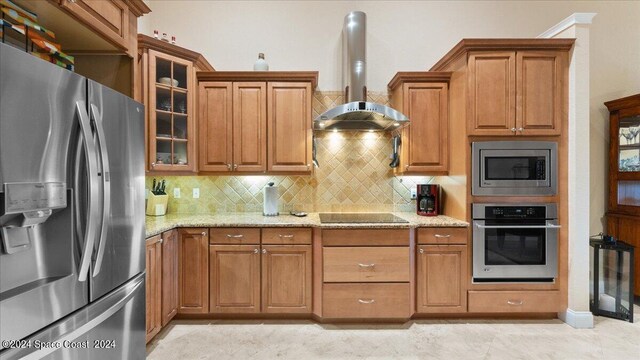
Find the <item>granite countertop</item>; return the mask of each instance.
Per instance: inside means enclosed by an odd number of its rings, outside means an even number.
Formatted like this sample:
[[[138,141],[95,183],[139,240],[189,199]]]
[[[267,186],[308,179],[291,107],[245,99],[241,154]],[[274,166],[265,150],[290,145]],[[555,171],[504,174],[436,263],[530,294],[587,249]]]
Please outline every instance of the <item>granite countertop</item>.
[[[208,215],[204,214],[168,214],[164,216],[146,216],[146,237],[150,237],[171,229],[179,227],[310,227],[333,228],[400,228],[423,227],[467,227],[469,223],[447,216],[427,217],[408,212],[394,212],[392,213],[410,222],[407,223],[360,223],[320,224],[319,213],[310,213],[305,217],[300,218],[288,214],[276,216],[264,216],[260,213],[224,213]]]

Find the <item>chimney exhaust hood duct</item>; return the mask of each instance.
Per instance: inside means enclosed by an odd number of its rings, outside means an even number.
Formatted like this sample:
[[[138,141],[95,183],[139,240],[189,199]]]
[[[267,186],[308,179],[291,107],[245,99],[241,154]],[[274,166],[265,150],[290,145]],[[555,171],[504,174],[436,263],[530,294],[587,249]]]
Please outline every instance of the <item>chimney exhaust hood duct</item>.
[[[314,130],[391,131],[408,124],[409,120],[404,114],[390,107],[378,103],[367,102],[366,73],[366,13],[358,11],[353,11],[344,18],[343,39],[343,80],[345,84],[345,103],[328,110],[314,120]]]

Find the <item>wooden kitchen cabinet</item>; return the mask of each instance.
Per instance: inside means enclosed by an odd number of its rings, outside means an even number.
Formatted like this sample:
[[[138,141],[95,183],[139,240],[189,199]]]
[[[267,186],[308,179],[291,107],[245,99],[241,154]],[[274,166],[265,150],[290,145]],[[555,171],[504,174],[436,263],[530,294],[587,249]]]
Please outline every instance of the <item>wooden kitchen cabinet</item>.
[[[199,105],[199,171],[226,174],[241,172],[250,174],[277,173],[311,173],[312,128],[311,109],[312,92],[317,83],[317,72],[198,72]]]
[[[175,228],[162,234],[162,295],[162,327],[166,326],[173,318],[177,314],[179,305],[178,278],[179,274],[178,255],[179,250],[178,231]]]
[[[519,51],[486,51],[470,52],[468,59],[468,129],[469,135],[505,136],[520,135],[542,136],[559,135],[561,131],[561,122],[566,103],[567,52],[547,50],[521,50]]]
[[[260,245],[210,245],[209,249],[210,265],[210,313],[260,313]]]
[[[146,342],[148,342],[162,329],[162,289],[162,239],[159,234],[146,240],[145,248],[146,268],[145,294],[146,300]]]
[[[190,314],[207,313],[209,309],[209,241],[208,237],[209,231],[205,228],[182,228],[178,230],[179,237],[178,252],[178,274],[179,300],[178,313],[185,314]]]
[[[262,250],[262,313],[311,313],[312,307],[312,252],[311,245],[263,245]]]
[[[130,29],[129,12],[129,7],[125,1],[121,0],[60,0],[61,7],[70,13],[89,27],[103,36],[116,45],[124,50],[128,50],[130,43],[130,31],[134,31],[135,35],[136,28]]]
[[[195,75],[198,70],[213,70],[212,66],[199,54],[189,50],[139,33],[138,37],[139,73],[141,78],[140,85],[135,97],[145,104],[146,126],[146,146],[148,170],[162,172],[193,172],[197,171],[196,146],[196,93],[197,89]]]
[[[269,82],[268,87],[268,129],[269,133],[268,150],[268,171],[275,172],[311,172],[312,158],[312,140],[313,132],[312,128],[311,107],[312,91],[311,84],[307,82]]]
[[[419,245],[417,257],[417,298],[416,309],[418,313],[442,313],[467,312],[467,245]]]
[[[200,108],[199,170],[215,172],[262,172],[266,171],[267,151],[266,147],[267,129],[267,95],[265,82],[200,82],[199,86]]]
[[[449,167],[449,138],[450,134],[448,114],[449,113],[448,84],[451,73],[401,72],[396,75],[389,84],[389,88],[392,93],[393,105],[410,119],[410,126],[401,130],[400,164],[395,173],[447,174]]]

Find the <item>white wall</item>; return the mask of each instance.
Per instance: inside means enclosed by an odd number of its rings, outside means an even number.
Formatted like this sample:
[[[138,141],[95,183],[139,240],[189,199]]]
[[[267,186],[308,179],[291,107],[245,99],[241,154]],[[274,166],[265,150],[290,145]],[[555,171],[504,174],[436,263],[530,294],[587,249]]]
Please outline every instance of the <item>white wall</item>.
[[[251,70],[258,52],[264,52],[272,70],[319,70],[319,90],[337,90],[341,88],[341,29],[344,15],[353,10],[366,11],[368,18],[368,88],[374,91],[383,91],[396,71],[427,70],[461,39],[467,37],[535,37],[574,12],[598,12],[591,29],[591,117],[591,206],[590,233],[602,231],[601,218],[605,210],[606,200],[608,117],[602,102],[640,92],[640,22],[640,2],[580,1],[514,1],[429,2],[425,1],[184,1],[150,0],[152,12],[141,20],[140,31],[149,35],[155,29],[175,35],[179,45],[201,52],[217,70]]]

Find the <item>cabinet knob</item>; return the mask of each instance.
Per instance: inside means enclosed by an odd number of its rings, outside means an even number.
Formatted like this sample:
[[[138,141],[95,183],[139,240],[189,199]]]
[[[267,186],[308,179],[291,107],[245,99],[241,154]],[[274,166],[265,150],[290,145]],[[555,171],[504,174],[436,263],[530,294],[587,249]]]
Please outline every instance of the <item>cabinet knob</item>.
[[[206,232],[202,232],[201,234],[202,236],[206,236]]]
[[[310,164],[306,164],[307,169],[308,169],[312,166]]]
[[[257,249],[254,249],[254,253],[257,254],[259,253],[259,249],[255,248]]]
[[[229,162],[227,165],[228,170],[229,169],[230,170],[232,166]]]
[[[262,251],[263,254],[266,254],[267,252],[267,250],[263,248]]]
[[[152,162],[151,165],[152,168],[155,168],[156,164],[155,162]]]
[[[409,169],[409,165],[407,165],[409,164],[405,165],[405,169],[409,170],[407,169]]]
[[[424,254],[424,249],[419,249],[419,253],[422,254]]]
[[[517,131],[523,132],[525,129],[523,127],[521,127],[517,129],[519,130]]]
[[[513,132],[516,132],[516,128],[511,128],[512,133]]]
[[[159,241],[160,245],[161,244],[163,243],[163,239],[161,238]]]
[[[238,166],[237,164],[234,164],[233,167],[234,170],[237,170]]]

